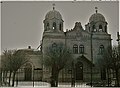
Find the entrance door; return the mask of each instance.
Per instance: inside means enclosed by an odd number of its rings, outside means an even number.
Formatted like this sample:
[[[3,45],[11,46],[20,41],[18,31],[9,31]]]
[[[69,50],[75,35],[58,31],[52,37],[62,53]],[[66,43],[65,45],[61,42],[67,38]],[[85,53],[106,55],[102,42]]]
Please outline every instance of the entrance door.
[[[76,68],[76,78],[75,76],[76,80],[83,80],[83,66],[82,62],[78,61],[80,62],[77,62],[75,66]]]
[[[24,71],[25,69],[25,81],[30,81],[32,77],[32,68],[31,64],[26,64]]]

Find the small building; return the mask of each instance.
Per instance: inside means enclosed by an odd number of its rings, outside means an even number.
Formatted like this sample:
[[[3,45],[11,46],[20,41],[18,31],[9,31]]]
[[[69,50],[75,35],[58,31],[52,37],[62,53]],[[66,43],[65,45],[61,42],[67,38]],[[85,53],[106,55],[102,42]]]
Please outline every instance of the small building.
[[[17,72],[16,77],[18,77],[19,82],[20,80],[23,81],[23,80],[26,81],[32,81],[33,79],[39,81],[43,80],[42,79],[43,71],[42,73],[43,68],[42,70],[43,67],[41,66],[43,66],[41,62],[42,62],[42,54],[39,50],[33,49],[31,49],[31,46],[28,46],[28,49],[20,49],[17,51],[24,51],[26,53],[29,60],[29,61],[20,68]]]

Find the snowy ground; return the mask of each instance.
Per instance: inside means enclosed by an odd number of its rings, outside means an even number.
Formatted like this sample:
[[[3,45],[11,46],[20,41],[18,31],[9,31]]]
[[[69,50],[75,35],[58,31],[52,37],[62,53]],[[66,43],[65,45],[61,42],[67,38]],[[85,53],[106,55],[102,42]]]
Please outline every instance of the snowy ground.
[[[18,87],[23,87],[28,86],[33,87],[33,86],[34,85],[34,87],[38,87],[38,86],[41,87],[50,87],[50,84],[46,82],[34,82],[35,83],[33,84],[33,82],[22,82],[18,82]]]
[[[32,81],[29,82],[29,81],[28,82],[25,82],[25,81],[20,81],[18,82],[18,86],[15,81],[15,85],[14,88],[33,88],[33,87],[37,87],[38,88],[41,87],[41,88],[50,88],[50,84],[46,82],[34,82],[34,83]],[[59,88],[71,88],[71,83],[60,83],[58,85]],[[86,85],[86,83],[77,83],[75,84],[75,87],[86,88],[86,87],[89,88],[90,86]],[[2,88],[7,88],[7,87],[2,87]],[[13,88],[12,86],[11,88]],[[35,85],[33,86],[33,85]],[[16,85],[17,85],[17,86]],[[9,87],[10,88],[10,87]]]
[[[50,84],[46,82],[34,82],[34,87],[50,87]],[[25,87],[30,86],[28,87],[33,87],[33,82],[18,82],[18,87]],[[71,87],[71,83],[59,83],[58,87]],[[89,86],[88,86],[84,83],[76,83],[75,87],[91,87]]]

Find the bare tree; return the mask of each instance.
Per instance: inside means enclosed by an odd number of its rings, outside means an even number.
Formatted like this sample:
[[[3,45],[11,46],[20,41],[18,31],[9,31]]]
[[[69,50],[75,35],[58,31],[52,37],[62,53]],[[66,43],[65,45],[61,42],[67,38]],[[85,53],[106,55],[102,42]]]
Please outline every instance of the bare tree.
[[[113,55],[112,53],[113,57],[113,61],[112,66],[113,64],[113,70],[115,71],[116,77],[116,86],[119,86],[119,75],[120,63],[120,56],[119,47],[113,47]]]
[[[107,77],[108,83],[107,81],[108,85],[109,87],[110,85],[110,80],[111,82],[110,78],[111,80],[110,74],[110,70],[112,67],[112,60],[113,60],[112,56],[113,58],[112,53],[112,48],[110,47],[108,47],[104,52],[102,56],[103,56],[102,61],[101,59],[102,69],[106,69],[107,73]]]
[[[116,86],[119,86],[119,76],[120,62],[120,55],[119,48],[115,46],[113,48],[109,47],[105,50],[102,56],[102,57],[99,61],[99,62],[103,69],[104,67],[107,71],[108,85],[109,86],[111,85],[109,84],[111,80],[109,79],[111,79],[110,74],[112,69],[113,73],[115,70],[116,80]]]
[[[10,82],[12,74],[13,72],[12,82],[12,86],[14,86],[15,76],[18,69],[27,62],[29,61],[27,57],[25,52],[21,50],[6,50],[3,52],[2,65],[3,71],[9,71],[10,72],[9,77],[9,85],[10,87]],[[7,73],[8,72],[4,73],[7,74]]]
[[[11,66],[11,62],[13,51],[11,50],[4,50],[1,61],[2,63],[1,64],[1,68],[2,66],[1,70],[3,73],[3,79],[2,79],[6,86],[6,81],[7,79],[6,78],[8,77],[6,77],[8,73],[8,70],[10,72],[9,77],[9,87],[10,85],[10,81],[12,70]]]
[[[23,49],[23,51],[19,50],[17,51],[15,51],[13,55],[12,61],[11,65],[12,64],[13,71],[13,75],[12,86],[14,86],[14,82],[16,73],[19,68],[23,65],[29,61],[28,57],[25,52]]]
[[[47,48],[44,60],[44,65],[48,67],[51,67],[51,76],[52,74],[51,79],[51,87],[57,87],[58,85],[58,81],[59,73],[64,67],[65,69],[65,65],[66,66],[72,62],[72,55],[71,54],[66,47],[62,44],[57,44],[57,46],[55,47],[51,47],[53,46]]]

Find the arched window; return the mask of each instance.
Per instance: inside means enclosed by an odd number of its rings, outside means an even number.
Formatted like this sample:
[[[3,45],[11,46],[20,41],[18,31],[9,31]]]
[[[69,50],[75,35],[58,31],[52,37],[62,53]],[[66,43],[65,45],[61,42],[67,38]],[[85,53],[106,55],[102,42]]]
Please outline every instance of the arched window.
[[[102,32],[103,30],[102,25],[99,25],[99,32]]]
[[[54,42],[52,45],[52,48],[56,48],[57,46],[56,42],[55,44]]]
[[[76,45],[73,45],[73,52],[74,54],[78,54],[78,45],[74,44]]]
[[[79,47],[79,53],[82,54],[84,53],[84,47],[85,46],[81,45]]]
[[[53,30],[57,29],[56,28],[56,24],[57,23],[53,22]]]
[[[99,29],[102,29],[102,25],[99,25]]]
[[[92,27],[93,31],[95,29],[95,25],[93,25]]]
[[[49,28],[49,23],[47,23],[47,31]]]
[[[107,32],[107,26],[105,24],[105,32]]]
[[[55,52],[57,49],[57,45],[58,44],[54,43],[52,45],[52,50]]]
[[[62,30],[62,24],[60,22],[59,29]]]
[[[47,27],[49,27],[49,23],[47,23]]]
[[[94,26],[93,24],[92,29],[95,33],[97,30],[95,27],[95,25]]]
[[[104,46],[102,45],[100,45],[99,49],[99,53],[102,54],[103,54],[104,50]]]

